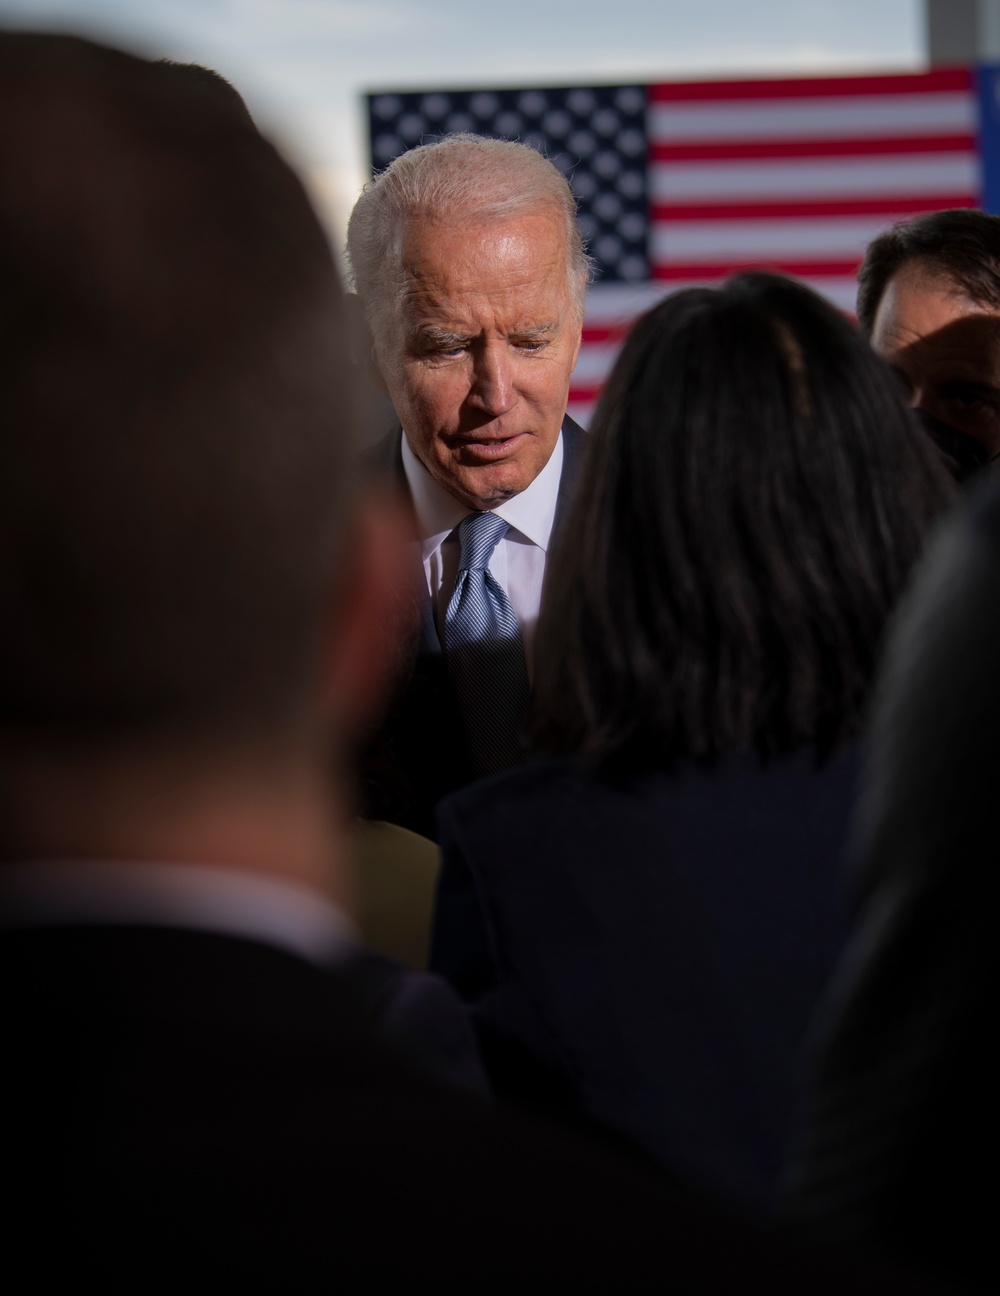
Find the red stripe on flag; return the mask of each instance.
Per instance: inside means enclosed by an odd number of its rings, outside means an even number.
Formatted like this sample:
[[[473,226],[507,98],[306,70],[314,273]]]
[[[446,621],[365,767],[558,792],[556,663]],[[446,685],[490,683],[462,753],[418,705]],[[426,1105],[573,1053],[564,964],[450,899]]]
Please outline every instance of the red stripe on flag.
[[[677,82],[647,87],[650,101],[671,103],[799,98],[837,98],[876,95],[923,94],[969,92],[973,87],[973,72],[968,66],[935,69],[926,73],[839,77],[697,82]]]
[[[757,269],[773,271],[802,278],[855,277],[862,260],[861,256],[847,260],[823,261],[774,260],[758,257],[707,263],[677,262],[654,264],[651,268],[651,278],[657,281],[693,280],[704,281],[716,281],[738,272]]]
[[[916,154],[932,154],[952,152],[973,153],[978,142],[973,134],[962,134],[874,138],[758,140],[740,141],[676,143],[651,143],[649,150],[650,160],[656,162],[714,161],[732,160]]]
[[[575,403],[591,403],[597,400],[603,388],[603,384],[598,386],[584,387],[571,386],[569,394],[569,401]]]
[[[619,344],[625,340],[634,322],[632,319],[609,325],[589,325],[585,322],[582,331],[582,345],[609,343]]]
[[[910,197],[894,195],[878,198],[850,199],[794,200],[712,203],[655,203],[650,208],[650,218],[655,224],[695,220],[744,220],[806,217],[871,216],[902,217],[920,213],[956,208],[977,207],[978,195],[963,193],[930,197]]]

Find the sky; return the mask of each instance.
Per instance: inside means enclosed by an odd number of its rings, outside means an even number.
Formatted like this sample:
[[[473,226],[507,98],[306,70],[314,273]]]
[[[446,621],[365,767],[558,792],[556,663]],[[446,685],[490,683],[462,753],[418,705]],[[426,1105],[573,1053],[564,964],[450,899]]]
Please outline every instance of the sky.
[[[515,0],[329,0],[0,0],[0,25],[72,31],[153,56],[203,63],[223,73],[241,92],[260,127],[283,147],[304,175],[336,245],[341,246],[348,213],[367,174],[367,135],[361,95],[372,90],[542,86],[725,76],[920,69],[926,65],[923,0]]]

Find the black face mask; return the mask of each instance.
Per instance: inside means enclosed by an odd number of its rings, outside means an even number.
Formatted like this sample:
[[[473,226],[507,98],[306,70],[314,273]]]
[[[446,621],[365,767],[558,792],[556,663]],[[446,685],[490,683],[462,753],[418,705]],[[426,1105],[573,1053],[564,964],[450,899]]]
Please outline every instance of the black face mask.
[[[919,409],[914,411],[920,423],[937,447],[946,466],[957,482],[966,483],[992,461],[984,447],[973,437]]]

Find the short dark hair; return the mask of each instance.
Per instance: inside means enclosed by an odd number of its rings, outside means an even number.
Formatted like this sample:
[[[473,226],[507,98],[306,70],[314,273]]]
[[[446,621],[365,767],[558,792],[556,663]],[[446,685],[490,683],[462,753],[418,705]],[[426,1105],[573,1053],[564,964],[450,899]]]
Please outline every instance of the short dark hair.
[[[942,210],[900,222],[874,239],[868,247],[858,275],[857,314],[860,327],[867,337],[871,335],[878,308],[890,280],[908,261],[921,260],[951,279],[977,304],[1000,310],[1000,218],[972,208]]]
[[[287,725],[306,705],[307,679],[319,666],[328,596],[340,564],[353,477],[352,395],[339,284],[327,240],[296,176],[254,126],[237,95],[192,93],[188,75],[72,36],[0,34],[0,625],[0,730],[51,730],[75,738],[199,727]]]
[[[776,755],[813,742],[825,754],[857,732],[884,625],[919,549],[925,528],[953,489],[931,443],[911,419],[886,369],[845,317],[802,284],[757,272],[737,277],[718,289],[690,289],[669,297],[635,324],[601,398],[587,448],[578,497],[553,555],[537,644],[535,736],[543,748],[669,766],[678,759],[710,761],[738,748]]]
[[[235,87],[215,70],[196,63],[184,63],[166,59],[158,59],[155,66],[170,69],[178,80],[186,82],[189,95],[193,104],[197,103],[199,97],[204,100],[224,101],[228,100],[230,108],[245,116],[248,124],[253,125],[253,119],[245,102]]]

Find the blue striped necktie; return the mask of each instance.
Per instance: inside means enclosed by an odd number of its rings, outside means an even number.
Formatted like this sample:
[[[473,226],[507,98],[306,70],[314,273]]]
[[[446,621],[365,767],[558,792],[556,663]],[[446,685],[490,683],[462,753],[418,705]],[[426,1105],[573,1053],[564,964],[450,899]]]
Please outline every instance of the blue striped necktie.
[[[506,521],[491,512],[469,514],[458,527],[460,546],[459,572],[446,614],[445,633],[448,667],[457,691],[475,763],[480,775],[497,771],[519,762],[523,755],[517,735],[529,702],[529,687],[522,643],[516,618],[507,595],[487,567],[495,547],[508,529]]]

